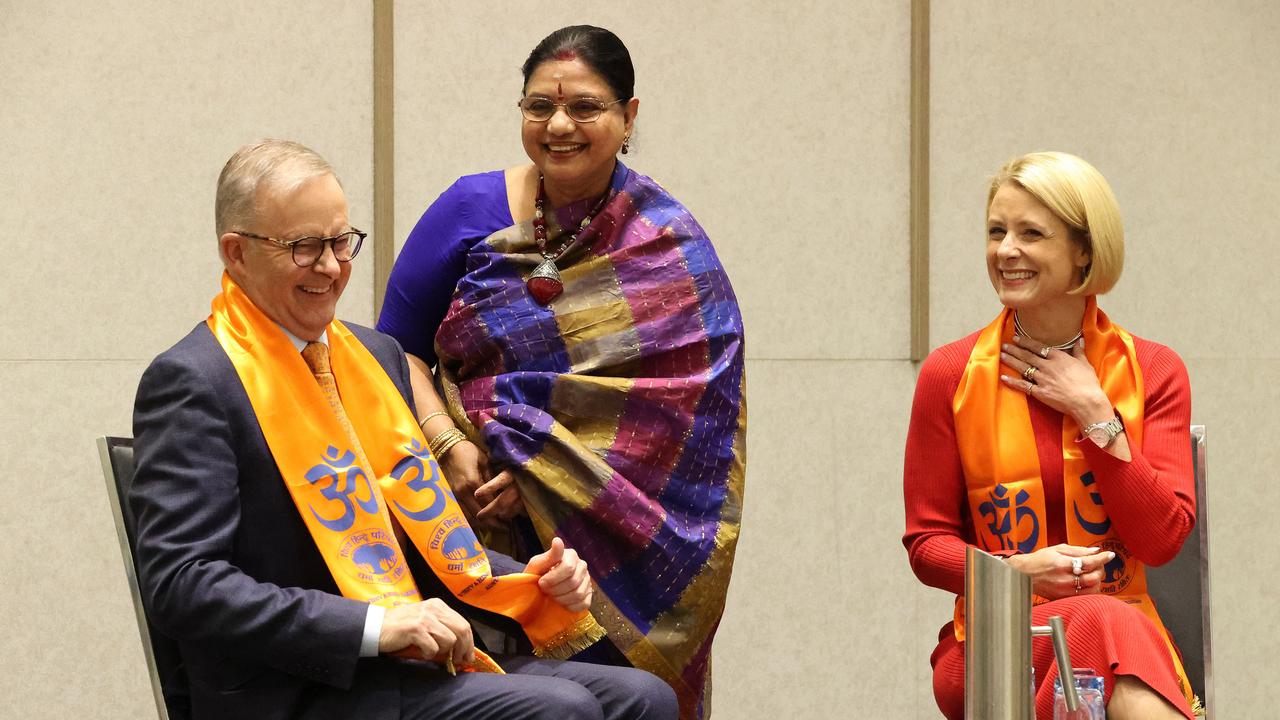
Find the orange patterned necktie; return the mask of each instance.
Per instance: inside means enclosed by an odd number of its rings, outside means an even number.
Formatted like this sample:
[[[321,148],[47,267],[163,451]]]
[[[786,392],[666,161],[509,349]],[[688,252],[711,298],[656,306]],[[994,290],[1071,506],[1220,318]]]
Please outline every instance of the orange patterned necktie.
[[[342,405],[335,377],[331,370],[328,345],[320,342],[309,342],[302,351],[303,358],[311,370],[351,444],[360,466],[367,469],[371,467],[353,427]]]
[[[331,369],[328,346],[322,342],[307,342],[302,352],[302,357],[312,372],[352,447],[359,465],[368,472],[372,468],[356,433],[342,405],[335,377]],[[408,547],[410,543],[399,521],[388,513],[388,518],[401,548]]]

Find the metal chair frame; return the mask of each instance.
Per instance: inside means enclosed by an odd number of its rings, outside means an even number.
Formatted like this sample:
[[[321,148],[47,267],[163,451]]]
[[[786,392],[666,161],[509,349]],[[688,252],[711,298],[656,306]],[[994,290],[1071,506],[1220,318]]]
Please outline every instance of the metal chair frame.
[[[159,720],[170,720],[150,629],[140,591],[133,549],[133,528],[126,518],[125,499],[120,496],[126,491],[133,475],[132,452],[132,438],[100,437],[97,441],[109,502],[112,512],[126,577],[134,605],[135,615],[143,651],[146,661]],[[128,449],[128,459],[118,455],[121,449]]]
[[[1190,432],[1196,499],[1196,524],[1177,556],[1163,566],[1147,568],[1148,589],[1166,626],[1183,655],[1184,668],[1193,687],[1204,705],[1206,718],[1211,718],[1215,704],[1212,657],[1209,528],[1206,475],[1208,446],[1205,425],[1191,425]]]

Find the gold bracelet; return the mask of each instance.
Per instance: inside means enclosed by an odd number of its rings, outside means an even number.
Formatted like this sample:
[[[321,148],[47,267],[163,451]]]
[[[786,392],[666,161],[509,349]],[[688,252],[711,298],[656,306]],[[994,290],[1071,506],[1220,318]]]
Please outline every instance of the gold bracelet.
[[[427,442],[431,453],[438,459],[442,458],[445,452],[458,442],[466,439],[465,434],[454,426],[443,431]]]
[[[425,424],[430,420],[438,416],[448,416],[449,413],[445,411],[436,411],[426,415],[418,421],[419,426],[425,433]]]
[[[461,431],[455,427],[451,427],[442,431],[428,440],[428,447],[434,452],[436,448],[455,435],[462,435]]]
[[[449,454],[449,451],[453,450],[453,447],[466,440],[466,437],[453,437],[444,442],[442,446],[440,446],[440,451],[433,454],[436,460],[444,460],[444,456]]]
[[[434,454],[438,460],[442,460],[452,448],[461,443],[467,441],[466,436],[457,436],[444,443],[439,452]]]
[[[457,443],[466,439],[466,436],[460,430],[454,429],[454,431],[449,433],[436,444],[438,451],[441,456],[446,452],[448,448]]]

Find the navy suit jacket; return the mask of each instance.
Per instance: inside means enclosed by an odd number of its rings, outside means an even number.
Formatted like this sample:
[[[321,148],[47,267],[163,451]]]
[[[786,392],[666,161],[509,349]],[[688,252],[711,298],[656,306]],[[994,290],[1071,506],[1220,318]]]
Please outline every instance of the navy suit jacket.
[[[154,360],[142,377],[135,404],[134,423],[136,470],[129,498],[137,523],[136,552],[142,593],[152,624],[178,642],[190,685],[194,718],[289,718],[321,716],[398,717],[397,674],[378,670],[387,659],[358,659],[368,605],[341,596],[280,475],[235,368],[206,324],[202,323],[177,344]],[[412,409],[407,361],[395,339],[350,323],[348,327],[380,363]],[[423,597],[441,597],[458,604],[414,551],[404,548]],[[521,569],[518,563],[490,552],[496,575]]]

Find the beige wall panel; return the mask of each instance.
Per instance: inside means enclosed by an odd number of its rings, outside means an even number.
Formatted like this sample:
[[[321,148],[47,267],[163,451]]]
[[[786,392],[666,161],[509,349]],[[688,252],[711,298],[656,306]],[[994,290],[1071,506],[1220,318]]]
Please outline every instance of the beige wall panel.
[[[1163,2],[1159,0],[1013,3],[983,0],[933,3],[932,154],[932,344],[936,346],[973,331],[994,316],[999,307],[985,275],[983,259],[986,182],[1005,160],[1025,152],[1053,148],[1080,154],[1102,170],[1118,196],[1128,233],[1126,275],[1103,304],[1121,324],[1196,357],[1280,356],[1280,333],[1240,331],[1232,316],[1254,328],[1280,328],[1280,288],[1272,279],[1280,251],[1268,232],[1280,186],[1280,164],[1276,163],[1274,117],[1280,114],[1280,58],[1273,41],[1280,28],[1280,5],[1266,0]]]
[[[150,357],[169,345],[207,313],[221,267],[216,254],[212,209],[217,175],[228,156],[241,144],[266,136],[295,138],[315,147],[334,164],[350,195],[352,223],[371,230],[371,10],[367,4],[331,0],[302,7],[251,2],[179,3],[175,2],[6,3],[0,33],[7,59],[0,66],[5,102],[0,105],[0,132],[7,150],[0,180],[10,234],[0,290],[1,359]],[[372,320],[372,253],[358,260],[341,312],[355,321]]]
[[[0,426],[6,449],[5,512],[0,515],[0,534],[8,540],[0,546],[0,607],[6,649],[0,656],[0,697],[6,698],[0,716],[16,718],[139,718],[155,710],[94,439],[106,434],[130,434],[130,403],[121,398],[131,396],[144,365],[139,362],[0,362],[7,389]]]
[[[1280,596],[1280,539],[1276,532],[1276,507],[1280,506],[1280,487],[1276,482],[1276,468],[1280,466],[1280,419],[1276,411],[1280,381],[1280,359],[1192,360],[1188,363],[1193,386],[1193,420],[1207,426],[1208,447],[1207,476],[1212,592],[1212,618],[1217,704],[1215,715],[1220,718],[1263,718],[1276,713],[1272,687],[1276,658],[1280,656],[1280,633],[1268,622],[1275,612],[1275,598]]]
[[[900,539],[903,528],[901,468],[914,371],[909,362],[817,362],[748,361],[750,466],[742,532],[728,605],[714,651],[715,717],[747,719],[846,716],[855,697],[871,703],[877,717],[924,718],[932,708],[927,660],[934,636],[946,617],[911,574]]]
[[[908,3],[689,3],[666,1],[644,5],[575,4],[535,9],[517,4],[397,3],[396,10],[397,242],[401,244],[425,208],[459,176],[527,162],[519,140],[520,67],[535,43],[556,28],[575,23],[598,24],[616,31],[631,51],[637,72],[636,94],[641,100],[636,152],[624,158],[630,166],[657,179],[698,216],[728,268],[746,315],[750,358],[902,358],[908,350],[907,208],[909,53]]]

